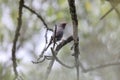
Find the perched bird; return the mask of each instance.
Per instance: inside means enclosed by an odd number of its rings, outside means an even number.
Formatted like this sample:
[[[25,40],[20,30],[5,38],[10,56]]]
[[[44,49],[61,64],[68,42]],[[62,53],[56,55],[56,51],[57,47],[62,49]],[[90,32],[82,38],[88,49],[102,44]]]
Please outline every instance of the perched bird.
[[[58,25],[55,25],[55,28],[52,35],[49,43],[45,50],[47,50],[47,49],[52,43],[56,43],[56,42],[61,40],[63,36],[64,32],[64,30],[66,26],[67,23],[62,23]]]

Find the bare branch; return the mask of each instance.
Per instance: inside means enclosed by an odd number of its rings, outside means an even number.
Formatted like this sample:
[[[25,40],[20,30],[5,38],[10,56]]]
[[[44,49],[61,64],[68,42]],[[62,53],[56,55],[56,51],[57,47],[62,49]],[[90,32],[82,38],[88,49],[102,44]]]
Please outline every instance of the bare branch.
[[[56,33],[52,36],[51,37],[51,38],[47,46],[46,45],[39,56],[40,57],[36,60],[39,61],[39,59],[41,59],[44,55],[45,52],[49,47],[53,42],[54,44],[53,45],[53,49],[55,47],[56,41],[55,35],[56,36],[57,25],[55,25],[55,29],[54,33]],[[53,38],[53,36],[54,36],[54,37]],[[47,43],[46,42],[46,44],[47,44]],[[41,61],[40,60],[40,62],[41,62]]]
[[[111,8],[110,10],[103,15],[100,19],[101,20],[102,20],[115,8]]]
[[[53,30],[49,28],[47,24],[40,14],[39,14],[27,6],[25,5],[22,6],[27,9],[38,17],[43,23],[46,28],[45,39],[47,45],[48,40],[47,42],[47,33],[49,29],[49,31],[53,31]]]
[[[46,58],[45,57],[41,57],[44,59],[40,60],[41,58],[40,59],[36,61],[32,61],[33,64],[36,64],[44,62]]]
[[[120,13],[116,7],[117,7],[120,2],[119,0],[118,1],[110,0],[106,0],[109,1],[110,5],[111,3],[112,8],[101,17],[100,20],[104,19],[111,11],[115,10],[118,15],[119,19],[120,17]]]
[[[23,5],[23,7],[27,9],[38,17],[43,23],[47,29],[48,30],[53,31],[53,30],[49,28],[45,21],[40,14],[39,14],[33,10],[28,7],[29,6]]]
[[[55,49],[55,51],[57,51],[56,55],[57,55],[59,51],[62,47],[66,45],[72,41],[73,41],[73,37],[71,36],[69,37],[65,40],[64,40],[58,45],[57,46]],[[48,67],[47,68],[45,79],[46,80],[47,80],[50,73],[55,60],[55,58],[51,58],[53,59],[51,60]]]
[[[116,7],[117,7],[120,2],[120,0],[117,1],[113,0],[109,0],[110,3],[112,7],[116,12],[117,13],[119,18],[120,18],[120,13]]]
[[[92,71],[103,68],[114,66],[116,66],[120,65],[120,61],[116,62],[112,62],[104,64],[103,64],[93,67],[87,69],[83,68],[83,72],[88,72]]]
[[[75,66],[69,66],[65,64],[58,59],[56,55],[58,53],[52,49],[54,48],[51,48],[51,49],[53,56],[57,62],[61,64],[63,66],[67,68],[73,69]]]
[[[19,14],[18,21],[18,26],[17,26],[14,38],[13,42],[12,51],[12,55],[13,67],[15,75],[15,80],[18,76],[18,73],[16,67],[17,67],[16,58],[16,46],[18,39],[18,38],[20,34],[21,33],[19,33],[21,28],[22,22],[22,10],[24,2],[24,0],[20,0],[19,5],[19,11],[18,16]]]
[[[77,17],[75,4],[75,0],[68,0],[69,8],[70,12],[73,25],[73,32],[74,46],[74,51],[75,63],[77,74],[77,80],[79,80],[79,46],[78,33],[78,22]]]
[[[66,45],[72,41],[73,41],[73,36],[68,37],[66,40],[64,40],[57,46],[55,51],[57,51],[58,52],[62,47]]]
[[[46,28],[45,38],[46,44],[48,43],[47,38],[48,29],[49,31],[53,31],[53,30],[49,28],[45,21],[40,14],[39,14],[27,6],[25,5],[22,6],[27,9],[38,17],[43,23]],[[31,61],[34,63],[40,63],[44,61],[45,60],[45,56],[44,59],[43,56],[44,52],[48,49],[46,48],[44,48],[42,52],[41,53],[41,54],[37,60],[38,61]],[[42,60],[39,59],[43,58]]]
[[[47,45],[48,41],[47,36],[48,30],[47,28],[45,34],[45,39],[47,41],[45,41]]]

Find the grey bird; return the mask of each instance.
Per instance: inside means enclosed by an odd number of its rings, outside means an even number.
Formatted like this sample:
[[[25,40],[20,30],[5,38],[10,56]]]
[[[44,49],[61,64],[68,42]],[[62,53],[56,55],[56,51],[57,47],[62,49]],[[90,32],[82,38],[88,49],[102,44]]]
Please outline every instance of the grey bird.
[[[61,40],[63,36],[64,32],[64,30],[66,26],[67,23],[62,23],[58,25],[55,25],[55,28],[52,35],[49,43],[45,50],[47,50],[47,49],[52,43],[56,43],[56,42]]]

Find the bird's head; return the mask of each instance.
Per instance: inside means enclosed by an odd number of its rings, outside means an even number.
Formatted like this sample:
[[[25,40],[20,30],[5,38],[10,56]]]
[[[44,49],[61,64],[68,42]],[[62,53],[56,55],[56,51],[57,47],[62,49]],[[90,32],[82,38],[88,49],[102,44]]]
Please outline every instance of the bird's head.
[[[60,26],[61,27],[64,29],[65,29],[67,23],[63,22],[65,23],[61,23]]]

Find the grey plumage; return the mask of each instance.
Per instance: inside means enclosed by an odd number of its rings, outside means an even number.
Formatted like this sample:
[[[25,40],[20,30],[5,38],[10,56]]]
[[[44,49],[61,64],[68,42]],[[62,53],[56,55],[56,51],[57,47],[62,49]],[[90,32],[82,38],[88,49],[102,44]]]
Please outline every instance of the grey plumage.
[[[56,30],[54,29],[54,31],[52,35],[48,45],[45,50],[47,50],[47,48],[54,42],[54,39],[55,39],[55,42],[60,41],[62,38],[63,37],[64,30],[66,26],[66,23],[61,23],[62,24],[56,25]],[[56,32],[55,32],[56,31]]]

